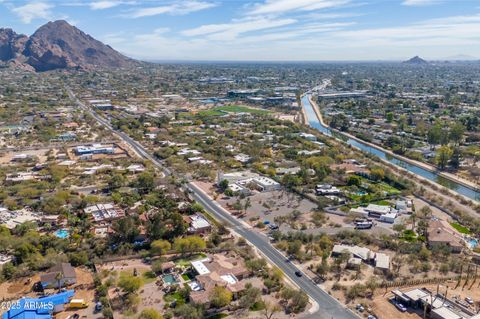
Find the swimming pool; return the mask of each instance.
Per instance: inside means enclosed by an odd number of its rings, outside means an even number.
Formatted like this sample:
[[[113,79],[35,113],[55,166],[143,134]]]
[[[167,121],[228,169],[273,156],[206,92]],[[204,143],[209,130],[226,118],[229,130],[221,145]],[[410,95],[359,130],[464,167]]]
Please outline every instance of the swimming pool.
[[[69,233],[67,229],[60,229],[56,231],[55,231],[54,235],[59,238],[64,239],[69,237]]]
[[[467,239],[467,242],[470,249],[475,249],[478,245],[478,240],[474,238],[469,238],[471,239]]]
[[[177,283],[177,281],[173,275],[171,274],[165,274],[167,275],[163,275],[162,278],[165,284],[170,285]]]

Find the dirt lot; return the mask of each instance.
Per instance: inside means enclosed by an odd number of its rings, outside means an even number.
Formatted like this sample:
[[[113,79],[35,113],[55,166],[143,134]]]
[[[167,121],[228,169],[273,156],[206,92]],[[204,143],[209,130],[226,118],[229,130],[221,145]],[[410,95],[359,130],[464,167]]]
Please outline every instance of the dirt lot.
[[[47,148],[48,149],[31,150],[27,150],[15,152],[9,152],[1,153],[0,156],[0,164],[6,164],[11,163],[11,161],[15,155],[25,154],[38,158],[38,163],[45,163],[47,160],[47,153],[52,150],[52,155],[56,154],[59,151],[55,149],[51,149]]]
[[[6,282],[0,284],[0,300],[15,300],[25,296],[35,297],[37,295],[32,291],[32,287],[34,283],[39,281],[40,277],[39,275],[35,275],[35,276],[24,278]]]
[[[151,266],[145,263],[140,259],[133,259],[131,260],[125,260],[110,262],[99,265],[97,265],[97,267],[99,271],[103,270],[107,270],[109,272],[116,271],[118,272],[129,271],[133,272],[134,268],[138,270],[136,271],[143,272],[151,270]]]
[[[165,304],[163,297],[164,293],[156,283],[161,278],[157,278],[157,280],[146,281],[138,293],[141,301],[137,308],[136,313],[140,313],[144,308],[153,308],[159,311],[162,311]],[[151,266],[145,263],[140,259],[134,259],[132,260],[125,260],[107,263],[96,266],[100,271],[110,274],[115,271],[119,274],[123,272],[129,273],[133,273],[134,269],[138,272],[139,276],[146,272],[151,270]],[[109,296],[112,301],[113,308],[115,309],[116,304],[120,307],[122,301],[118,291],[113,288],[109,290]],[[131,314],[124,314],[116,310],[114,312],[115,318],[132,318]]]

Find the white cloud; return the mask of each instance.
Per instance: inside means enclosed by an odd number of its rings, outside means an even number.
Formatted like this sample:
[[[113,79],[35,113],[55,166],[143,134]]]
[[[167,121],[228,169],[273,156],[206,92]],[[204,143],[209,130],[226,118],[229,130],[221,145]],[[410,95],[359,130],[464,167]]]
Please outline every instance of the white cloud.
[[[163,14],[180,15],[185,15],[190,13],[207,9],[217,6],[215,3],[193,0],[189,0],[187,1],[178,1],[169,5],[160,6],[154,7],[142,8],[135,11],[130,15],[128,17],[136,18],[152,16]]]
[[[293,19],[285,19],[275,20],[264,18],[257,19],[248,19],[225,24],[216,24],[204,25],[197,28],[185,30],[180,33],[186,36],[207,36],[211,40],[232,40],[244,33],[274,28],[292,24],[297,21]]]
[[[114,7],[115,7],[121,4],[121,2],[115,1],[97,1],[95,2],[91,2],[89,5],[92,10],[99,10],[108,9]]]
[[[437,4],[442,1],[438,0],[404,0],[402,4],[402,5],[409,6],[426,6],[430,5]]]
[[[312,11],[317,10],[337,7],[345,5],[351,2],[349,0],[266,0],[264,3],[255,5],[250,13],[255,15],[262,14],[277,14],[288,13],[294,11]]]
[[[91,2],[87,5],[93,10],[102,10],[111,8],[116,7],[122,5],[133,5],[138,3],[135,1],[128,1],[108,0],[104,0],[102,1],[97,1]]]
[[[11,8],[12,12],[19,16],[22,22],[28,24],[32,22],[32,20],[41,18],[42,19],[50,20],[52,16],[51,10],[54,6],[48,3],[44,2],[31,2],[22,6]]]
[[[207,25],[183,31],[179,37],[175,31],[167,34],[163,30],[135,36],[126,37],[124,42],[118,44],[119,49],[129,55],[142,58],[157,59],[218,60],[351,60],[395,59],[400,60],[416,55],[434,59],[460,53],[477,56],[480,51],[480,37],[477,32],[480,28],[480,15],[469,16],[453,16],[440,19],[431,19],[394,27],[365,28],[353,27],[354,22],[306,23],[302,20],[277,26],[269,27],[273,21],[282,21],[287,19],[262,18],[238,20],[228,24]]]

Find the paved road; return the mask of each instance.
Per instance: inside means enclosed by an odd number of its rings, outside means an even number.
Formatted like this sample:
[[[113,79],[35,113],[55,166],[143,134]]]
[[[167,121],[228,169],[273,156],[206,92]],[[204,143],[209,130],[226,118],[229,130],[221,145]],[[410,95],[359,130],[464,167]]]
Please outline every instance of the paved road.
[[[318,304],[318,309],[315,313],[304,316],[304,318],[311,319],[358,319],[359,317],[345,307],[318,286],[304,274],[301,278],[294,274],[300,270],[293,264],[287,260],[285,256],[273,247],[265,236],[251,229],[239,220],[231,215],[192,183],[188,183],[187,187],[191,192],[194,199],[205,207],[204,208],[218,220],[226,221],[235,232],[242,236],[254,246],[265,256],[285,273],[288,278],[309,295],[309,297]],[[124,133],[113,129],[109,122],[81,102],[73,93],[70,89],[67,89],[69,96],[76,101],[77,105],[95,118],[98,122],[118,136],[126,143],[130,145],[139,155],[149,160],[167,175],[172,173],[166,168],[139,143]]]

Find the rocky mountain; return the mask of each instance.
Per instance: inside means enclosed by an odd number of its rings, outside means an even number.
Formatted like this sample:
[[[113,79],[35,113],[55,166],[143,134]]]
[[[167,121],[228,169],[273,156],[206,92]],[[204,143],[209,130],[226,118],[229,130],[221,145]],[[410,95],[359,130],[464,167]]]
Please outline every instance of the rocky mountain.
[[[82,69],[86,70],[101,67],[111,68],[126,67],[134,65],[135,61],[124,56],[109,46],[104,44],[65,21],[61,20],[53,22],[49,22],[38,29],[34,34],[29,37],[16,34],[12,29],[0,29],[0,60],[12,66],[28,68],[32,68],[36,71],[47,71],[57,69]]]
[[[24,35],[20,35],[15,32],[11,29],[0,29],[0,60],[5,61],[11,60],[16,58],[18,53],[22,51],[24,47],[26,42],[28,41],[28,37]]]
[[[418,56],[416,56],[408,60],[403,62],[404,64],[419,65],[423,65],[430,64],[427,61],[423,59]]]

